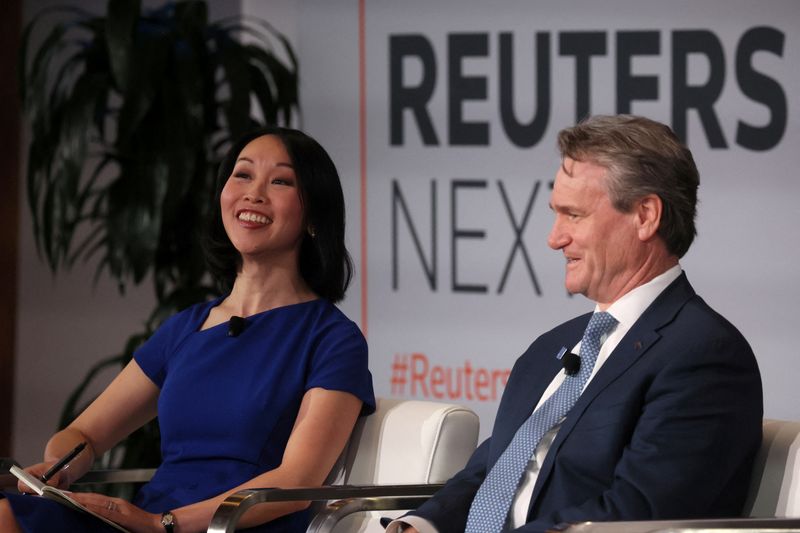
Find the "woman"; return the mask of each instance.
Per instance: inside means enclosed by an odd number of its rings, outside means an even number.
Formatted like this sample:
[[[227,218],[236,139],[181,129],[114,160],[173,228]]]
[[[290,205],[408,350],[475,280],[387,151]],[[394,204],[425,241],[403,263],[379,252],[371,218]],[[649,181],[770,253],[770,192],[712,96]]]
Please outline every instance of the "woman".
[[[26,469],[37,477],[81,441],[89,445],[67,468],[54,476],[48,483],[65,489],[89,469],[94,459],[158,413],[162,437],[163,464],[131,503],[99,494],[73,494],[75,498],[95,512],[134,532],[205,532],[216,508],[228,495],[245,488],[321,485],[342,451],[359,414],[371,414],[375,405],[367,360],[366,342],[357,327],[332,304],[342,298],[351,276],[351,266],[344,244],[344,201],[338,174],[329,156],[317,142],[299,131],[272,127],[248,135],[233,146],[220,167],[214,213],[206,245],[212,272],[231,292],[217,300],[193,306],[169,319],[138,351],[116,379],[70,426],[54,435],[47,444],[43,462]],[[95,518],[40,498],[9,495],[0,501],[0,531],[115,531]],[[239,526],[259,531],[304,531],[307,524],[306,504],[289,502],[257,506],[245,515]]]

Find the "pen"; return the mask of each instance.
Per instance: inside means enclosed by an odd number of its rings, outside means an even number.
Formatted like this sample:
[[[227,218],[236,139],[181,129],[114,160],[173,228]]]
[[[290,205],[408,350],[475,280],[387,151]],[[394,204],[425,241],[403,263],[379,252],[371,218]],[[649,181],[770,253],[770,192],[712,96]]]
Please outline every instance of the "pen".
[[[58,472],[63,469],[86,447],[87,443],[85,442],[81,442],[73,449],[63,457],[60,459],[41,476],[41,481],[46,482],[54,476]]]

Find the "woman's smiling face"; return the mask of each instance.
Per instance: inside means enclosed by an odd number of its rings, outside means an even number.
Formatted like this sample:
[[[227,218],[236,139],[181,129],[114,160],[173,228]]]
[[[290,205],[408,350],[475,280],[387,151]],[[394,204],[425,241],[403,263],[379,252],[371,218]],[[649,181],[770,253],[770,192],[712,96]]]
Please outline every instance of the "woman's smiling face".
[[[223,225],[230,240],[245,261],[252,259],[267,258],[276,259],[290,254],[296,262],[304,230],[304,213],[296,174],[291,160],[281,140],[276,135],[265,135],[252,140],[240,153],[234,167],[221,192],[220,201]]]

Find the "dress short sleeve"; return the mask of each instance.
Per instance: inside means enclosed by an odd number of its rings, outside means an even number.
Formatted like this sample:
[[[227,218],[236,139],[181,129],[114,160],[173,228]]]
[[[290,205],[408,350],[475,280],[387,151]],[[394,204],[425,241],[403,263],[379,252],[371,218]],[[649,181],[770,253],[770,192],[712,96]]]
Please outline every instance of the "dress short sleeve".
[[[218,304],[220,298],[213,301],[195,305],[168,318],[145,343],[134,352],[134,359],[145,374],[152,382],[162,389],[172,355],[180,346],[187,336],[198,329],[211,307]]]
[[[351,393],[363,401],[362,415],[370,414],[375,411],[375,401],[371,374],[368,369],[368,350],[366,340],[356,324],[349,320],[334,307],[333,315],[329,321],[324,321],[318,337],[317,348],[310,362],[306,383],[306,390],[316,387]]]

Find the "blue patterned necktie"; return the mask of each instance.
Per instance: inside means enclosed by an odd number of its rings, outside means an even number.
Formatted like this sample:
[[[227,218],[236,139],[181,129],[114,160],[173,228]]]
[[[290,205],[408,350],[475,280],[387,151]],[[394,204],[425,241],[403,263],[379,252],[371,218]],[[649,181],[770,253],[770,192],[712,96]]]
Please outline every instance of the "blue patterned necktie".
[[[469,512],[465,533],[500,533],[503,529],[520,480],[541,438],[557,424],[570,410],[575,404],[591,374],[600,349],[600,338],[617,324],[617,320],[607,312],[598,312],[593,314],[585,331],[581,342],[580,353],[581,362],[579,370],[574,376],[566,375],[564,380],[557,390],[520,426],[511,442],[487,475],[476,494]]]

